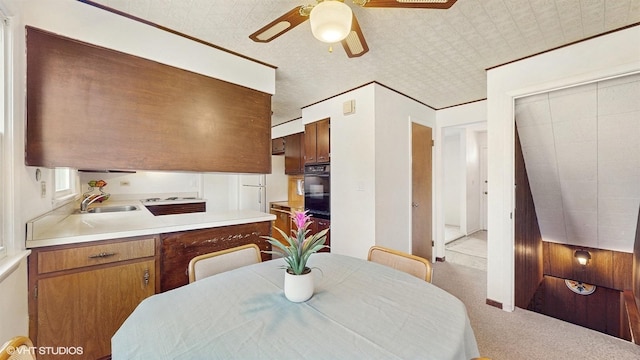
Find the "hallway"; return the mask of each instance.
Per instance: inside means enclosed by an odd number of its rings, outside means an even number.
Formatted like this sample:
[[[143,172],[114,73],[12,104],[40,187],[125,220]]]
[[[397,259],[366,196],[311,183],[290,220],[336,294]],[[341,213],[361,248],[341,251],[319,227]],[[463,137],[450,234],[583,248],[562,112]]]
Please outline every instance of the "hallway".
[[[482,230],[450,242],[446,244],[445,257],[446,261],[486,271],[487,267],[487,230]]]

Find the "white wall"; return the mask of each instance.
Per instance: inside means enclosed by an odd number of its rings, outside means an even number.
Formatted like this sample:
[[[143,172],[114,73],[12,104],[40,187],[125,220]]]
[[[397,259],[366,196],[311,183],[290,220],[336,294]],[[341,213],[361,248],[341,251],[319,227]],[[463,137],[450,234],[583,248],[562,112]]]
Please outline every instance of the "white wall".
[[[42,179],[47,181],[49,192],[44,198],[40,196],[40,182],[35,179],[36,167],[24,167],[25,87],[25,24],[62,35],[121,51],[206,75],[272,94],[275,90],[275,69],[218,50],[93,7],[74,0],[41,1],[37,0],[0,0],[0,5],[10,18],[12,53],[9,61],[13,63],[13,72],[9,75],[13,80],[13,88],[9,90],[10,102],[10,120],[5,126],[4,152],[5,156],[3,163],[4,171],[10,177],[2,180],[7,205],[5,209],[5,238],[8,249],[8,258],[0,261],[0,265],[21,256],[25,245],[25,222],[52,209],[53,205],[51,194],[53,171],[42,168]],[[22,266],[0,282],[0,289],[3,295],[0,305],[0,318],[2,322],[2,334],[27,334],[27,322],[26,267]]]
[[[631,28],[602,36],[487,71],[487,82],[488,156],[489,206],[488,215],[489,239],[488,243],[487,298],[502,303],[504,309],[510,311],[514,310],[514,285],[513,222],[511,218],[514,206],[514,98],[533,94],[640,71],[640,47],[637,42],[640,37],[640,25]]]
[[[19,262],[19,267],[4,279],[0,281],[0,311],[0,317],[2,324],[0,327],[0,342],[4,343],[7,340],[18,335],[28,335],[27,275],[27,263],[26,258]]]
[[[148,197],[177,196],[197,196],[207,200],[207,212],[212,212],[234,210],[238,208],[238,187],[239,175],[226,173],[169,172],[151,171],[138,171],[134,173],[100,173],[82,172],[79,177],[82,192],[88,191],[88,180],[106,180],[107,186],[102,190],[112,195],[112,200],[123,199],[140,199]],[[268,187],[267,202],[287,199],[287,178],[284,174],[284,157],[272,156],[272,171],[274,175],[267,174]],[[129,184],[123,186],[123,182]]]
[[[434,128],[435,122],[435,111],[377,84],[371,84],[302,109],[302,120],[304,124],[331,117],[331,210],[332,252],[366,258],[369,247],[375,244],[384,245],[411,252],[411,121]],[[356,113],[343,116],[343,101],[356,100]]]
[[[480,165],[478,132],[474,129],[478,125],[463,125],[443,128],[444,134],[442,160],[444,182],[442,191],[443,195],[444,224],[458,227],[462,233],[467,235],[480,230],[480,196],[481,192],[480,183]]]
[[[366,258],[369,247],[375,244],[375,92],[375,86],[369,85],[302,109],[302,119],[304,124],[331,117],[330,135],[331,159],[331,227],[332,252],[363,258]],[[348,100],[356,100],[356,113],[349,115],[342,115],[342,103]]]
[[[104,180],[108,183],[103,189],[103,191],[112,195],[128,196],[127,195],[151,194],[196,193],[202,197],[202,174],[198,173],[180,172],[170,172],[138,171],[134,173],[106,173],[80,172],[79,176],[82,193],[88,191],[88,182],[91,180]]]
[[[444,209],[444,223],[447,225],[461,227],[461,212],[464,208],[462,202],[462,198],[465,194],[462,187],[465,174],[465,168],[466,162],[463,162],[463,158],[461,152],[463,143],[461,138],[465,133],[464,129],[457,128],[446,128],[443,147],[443,171],[444,181],[443,185]],[[459,229],[464,232],[464,229]]]
[[[412,253],[412,122],[432,128],[435,128],[435,110],[430,108],[385,87],[375,84],[375,201],[376,205],[375,224],[376,232],[375,244],[397,249],[408,253]],[[424,239],[433,239],[433,233]]]
[[[479,146],[481,134],[487,133],[476,131],[469,127],[466,131],[466,140],[465,183],[465,205],[464,209],[465,215],[465,234],[471,234],[481,229],[480,216],[481,191],[480,166],[480,150]]]
[[[206,173],[202,175],[202,193],[201,197],[207,200],[206,210],[209,212],[226,211],[230,209],[232,203],[237,197],[237,193],[232,190],[237,189],[237,187],[233,181],[238,179],[233,175],[214,173]]]
[[[304,132],[304,125],[303,120],[304,119],[300,118],[272,127],[272,139],[289,135],[297,133]]]

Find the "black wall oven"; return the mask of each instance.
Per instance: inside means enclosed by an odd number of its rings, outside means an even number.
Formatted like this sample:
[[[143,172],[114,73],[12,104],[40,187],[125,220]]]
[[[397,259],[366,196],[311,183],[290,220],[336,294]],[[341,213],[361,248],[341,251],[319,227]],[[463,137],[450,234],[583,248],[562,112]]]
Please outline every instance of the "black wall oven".
[[[330,220],[330,164],[323,164],[321,165],[309,165],[305,166],[304,179],[304,200],[305,208],[312,217]]]

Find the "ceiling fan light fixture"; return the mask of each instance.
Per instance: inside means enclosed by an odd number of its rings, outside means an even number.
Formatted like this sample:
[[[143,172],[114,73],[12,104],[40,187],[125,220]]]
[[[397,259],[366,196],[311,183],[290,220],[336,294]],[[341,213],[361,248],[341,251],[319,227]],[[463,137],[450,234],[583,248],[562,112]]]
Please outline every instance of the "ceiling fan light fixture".
[[[338,0],[326,0],[319,3],[311,10],[310,17],[310,23],[312,32],[315,38],[326,43],[333,43],[341,41],[347,37],[351,30],[353,14],[349,6]]]

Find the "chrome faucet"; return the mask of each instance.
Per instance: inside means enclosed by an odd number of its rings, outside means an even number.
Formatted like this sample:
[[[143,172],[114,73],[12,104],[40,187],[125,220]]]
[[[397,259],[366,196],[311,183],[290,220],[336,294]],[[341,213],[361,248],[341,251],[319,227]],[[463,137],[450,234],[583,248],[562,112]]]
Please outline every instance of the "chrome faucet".
[[[106,194],[100,194],[98,195],[91,195],[87,197],[83,200],[82,201],[80,205],[80,212],[82,213],[86,213],[87,211],[88,206],[95,202],[96,201],[106,198]]]

